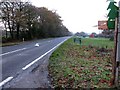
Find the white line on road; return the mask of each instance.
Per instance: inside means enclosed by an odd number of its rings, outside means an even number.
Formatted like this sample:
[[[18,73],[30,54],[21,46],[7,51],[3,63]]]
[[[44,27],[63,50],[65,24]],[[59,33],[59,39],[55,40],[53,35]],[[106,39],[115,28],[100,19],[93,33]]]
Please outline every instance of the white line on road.
[[[27,49],[28,48],[21,48],[23,49],[18,49],[13,51],[1,54],[0,55],[1,56],[13,53],[20,51]]]
[[[8,82],[14,78],[12,77],[8,77],[8,78],[1,82],[0,83],[0,87],[1,87]]]
[[[27,65],[23,68],[21,69],[25,70],[35,63],[36,62],[42,58],[56,48],[60,45],[65,41],[68,39],[66,39],[54,47],[44,54],[42,55],[38,58],[34,60],[34,61]],[[7,78],[1,82],[0,83],[0,88],[8,82],[12,80],[13,78],[14,77],[9,77]],[[23,50],[28,49],[26,48],[22,48],[24,49],[19,49],[14,51],[5,53],[0,55],[0,56],[12,53]]]
[[[23,66],[22,70],[25,70],[35,63],[41,59],[46,55],[56,48],[60,45],[65,41],[68,39],[66,39],[60,43],[45,53],[36,59],[35,60],[24,67]]]

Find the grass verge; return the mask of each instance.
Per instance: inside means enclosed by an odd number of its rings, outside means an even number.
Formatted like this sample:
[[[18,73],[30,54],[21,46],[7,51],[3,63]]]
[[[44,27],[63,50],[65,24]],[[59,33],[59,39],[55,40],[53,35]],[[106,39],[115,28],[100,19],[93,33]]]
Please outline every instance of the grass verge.
[[[112,77],[112,58],[113,52],[114,42],[110,41],[107,39],[98,39],[90,38],[82,39],[82,45],[80,45],[76,43],[73,42],[73,38],[71,38],[60,46],[51,56],[49,62],[49,71],[52,81],[52,83],[53,87],[58,88],[97,88],[110,88],[110,81]]]
[[[22,42],[10,42],[6,43],[0,43],[1,48],[2,47],[9,46],[17,45],[21,43]]]

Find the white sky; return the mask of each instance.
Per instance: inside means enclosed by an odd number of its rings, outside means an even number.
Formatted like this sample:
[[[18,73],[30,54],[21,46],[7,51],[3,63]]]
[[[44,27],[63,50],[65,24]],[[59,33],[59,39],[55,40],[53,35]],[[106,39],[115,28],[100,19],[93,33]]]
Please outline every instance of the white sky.
[[[107,19],[105,17],[108,12],[107,9],[109,2],[106,2],[106,0],[28,0],[32,2],[32,4],[38,7],[43,7],[43,6],[48,8],[50,10],[57,10],[57,13],[62,17],[63,23],[69,30],[70,31],[76,33],[74,32],[79,32],[83,31],[89,33],[95,32],[98,33],[102,30],[98,30],[97,27],[93,27],[93,26],[98,24],[98,20],[103,20]],[[117,2],[120,0],[114,0]]]

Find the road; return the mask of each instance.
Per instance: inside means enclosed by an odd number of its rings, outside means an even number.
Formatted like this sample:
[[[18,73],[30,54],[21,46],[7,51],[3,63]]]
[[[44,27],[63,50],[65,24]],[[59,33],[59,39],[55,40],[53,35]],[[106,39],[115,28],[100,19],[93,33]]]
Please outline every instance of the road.
[[[62,37],[60,38],[54,38],[39,40],[27,42],[25,42],[21,44],[13,46],[3,47],[2,50],[2,54],[0,54],[1,57],[2,55],[2,83],[1,81],[0,86],[4,85],[6,83],[15,77],[18,72],[23,70],[24,71],[39,61],[44,57],[51,52],[56,48],[62,43],[69,38],[71,37]]]

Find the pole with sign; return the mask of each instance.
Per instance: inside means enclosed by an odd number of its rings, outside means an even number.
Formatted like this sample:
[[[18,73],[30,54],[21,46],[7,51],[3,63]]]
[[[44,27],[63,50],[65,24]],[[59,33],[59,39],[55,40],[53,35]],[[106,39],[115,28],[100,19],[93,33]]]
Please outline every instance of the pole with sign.
[[[119,2],[119,17],[117,18],[119,18],[118,22],[118,26],[117,39],[117,48],[116,61],[116,75],[115,82],[117,86],[120,84],[120,0]]]

